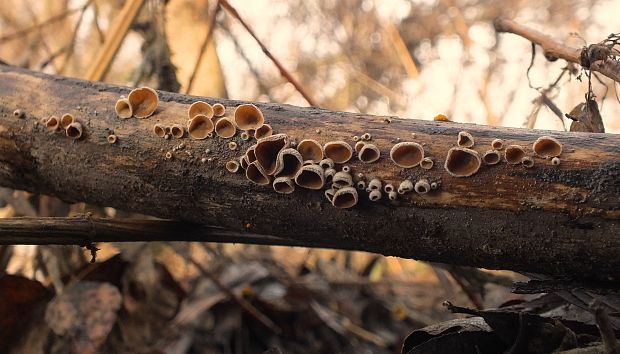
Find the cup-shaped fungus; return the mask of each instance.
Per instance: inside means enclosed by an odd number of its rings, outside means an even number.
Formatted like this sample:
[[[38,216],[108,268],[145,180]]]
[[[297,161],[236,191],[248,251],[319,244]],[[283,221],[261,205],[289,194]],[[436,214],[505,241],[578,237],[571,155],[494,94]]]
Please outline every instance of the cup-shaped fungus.
[[[241,168],[245,170],[248,167],[249,163],[247,159],[247,156],[244,155],[239,158],[240,166]]]
[[[295,188],[295,186],[293,180],[289,177],[279,177],[274,180],[272,187],[273,186],[274,191],[281,194],[290,194],[294,192]]]
[[[255,130],[254,135],[255,139],[259,140],[260,139],[269,136],[271,136],[273,133],[272,127],[268,124],[264,124],[259,127],[259,128]]]
[[[323,148],[324,153],[327,158],[331,158],[335,163],[343,163],[347,162],[351,158],[353,154],[353,150],[349,144],[343,141],[332,141],[325,144]]]
[[[560,155],[562,151],[562,144],[556,139],[552,137],[546,136],[541,136],[535,141],[533,145],[533,149],[536,154],[541,157],[546,158],[556,157]]]
[[[371,134],[366,132],[367,133],[364,133],[361,137],[361,139],[367,141],[371,140],[372,137]]]
[[[62,116],[60,120],[61,127],[66,130],[69,125],[75,121],[75,120],[72,114],[67,113],[63,115]]]
[[[357,189],[361,190],[365,190],[366,188],[366,182],[363,180],[359,180],[361,181],[358,181],[356,185],[357,187]]]
[[[294,178],[298,171],[302,168],[303,164],[303,160],[301,154],[296,150],[292,148],[285,148],[280,151],[277,156],[277,167],[274,173],[275,176],[282,177]]]
[[[316,165],[304,165],[295,177],[296,184],[304,188],[312,189],[317,190],[322,188],[324,184],[324,171],[320,166]]]
[[[126,98],[120,98],[115,104],[115,111],[118,117],[123,119],[127,119],[132,117],[133,115],[133,110],[131,105],[128,99]]]
[[[193,103],[192,103],[188,109],[188,117],[189,119],[193,119],[196,115],[203,115],[210,119],[214,116],[214,112],[213,108],[209,103],[202,101],[197,101]]]
[[[228,118],[220,118],[215,124],[215,132],[219,137],[224,138],[230,138],[234,136],[236,132],[236,128],[234,123],[233,122],[233,121]]]
[[[264,169],[268,175],[272,175],[276,170],[278,166],[277,162],[280,151],[288,147],[288,136],[285,134],[278,134],[269,136],[259,140],[256,145],[254,152],[257,161]]]
[[[499,151],[495,150],[489,150],[484,153],[482,157],[482,161],[487,165],[494,165],[500,162],[501,158]]]
[[[240,165],[238,161],[234,160],[230,160],[226,162],[225,166],[227,170],[231,173],[236,173],[238,170],[239,172]]]
[[[534,162],[533,158],[529,156],[525,156],[521,161],[523,165],[527,168],[530,168],[534,166]]]
[[[115,144],[117,140],[117,136],[113,134],[109,135],[108,134],[107,141],[110,144]]]
[[[424,151],[423,147],[419,144],[414,142],[402,142],[394,145],[390,152],[390,157],[395,164],[400,167],[407,168],[415,167],[423,160],[424,156]]]
[[[380,179],[374,178],[369,182],[368,187],[369,190],[380,190],[382,186],[382,183]]]
[[[180,124],[173,124],[171,127],[171,133],[174,138],[182,138],[184,135],[185,131],[184,127]]]
[[[324,175],[326,183],[332,182],[333,178],[337,172],[334,168],[328,168],[324,170]]]
[[[509,145],[505,150],[505,159],[508,164],[516,164],[521,163],[522,160],[526,155],[525,151],[521,146],[517,145]]]
[[[398,193],[400,194],[404,194],[414,190],[414,186],[412,182],[413,181],[406,179],[408,180],[403,180],[400,184],[398,188]]]
[[[264,117],[261,111],[255,105],[251,104],[243,104],[238,106],[235,110],[234,115],[234,121],[237,126],[242,130],[255,130],[261,127],[264,123]]]
[[[308,161],[308,160],[312,161],[316,163],[320,162],[323,158],[323,149],[321,145],[315,140],[309,139],[305,139],[297,144],[297,149],[301,154],[304,161]]]
[[[346,165],[342,167],[342,171],[345,172],[349,173],[351,172],[351,168],[347,165]]]
[[[269,177],[263,168],[257,161],[253,161],[255,162],[250,163],[246,169],[246,178],[251,181],[257,184],[262,185],[267,185],[271,182]]]
[[[223,104],[219,103],[215,103],[212,107],[214,115],[214,116],[219,117],[224,115],[225,113],[225,107]]]
[[[387,183],[389,184],[385,184],[384,189],[385,192],[388,193],[394,190],[394,188],[393,184]]]
[[[424,179],[421,179],[415,184],[414,189],[418,194],[424,194],[428,193],[431,188],[429,183],[428,180]]]
[[[247,141],[250,139],[250,135],[249,132],[245,131],[243,131],[240,135],[240,136],[243,141]]]
[[[159,123],[156,123],[153,127],[153,131],[158,137],[163,138],[164,138],[166,134],[164,125]]]
[[[373,201],[373,202],[377,201],[381,199],[382,194],[380,190],[372,190],[369,194],[369,200]]]
[[[75,140],[79,140],[82,135],[83,130],[82,125],[78,122],[74,122],[70,124],[69,124],[66,129],[65,131],[67,136]]]
[[[331,203],[333,199],[334,193],[335,195],[336,190],[332,188],[325,190],[324,194],[326,198]]]
[[[473,175],[479,170],[481,163],[481,159],[478,153],[474,150],[458,147],[449,149],[444,166],[445,170],[451,175],[455,177],[467,177]]]
[[[236,142],[232,141],[228,143],[228,146],[229,150],[234,151],[237,149],[238,145]]]
[[[420,162],[420,167],[424,169],[429,170],[433,168],[434,162],[431,158],[427,157],[424,157]]]
[[[366,143],[362,141],[358,141],[354,146],[354,150],[359,153],[363,147]]]
[[[339,172],[335,173],[332,179],[332,184],[333,188],[338,189],[345,187],[351,186],[353,185],[353,181],[352,177],[349,173],[343,172]]]
[[[358,153],[358,156],[359,160],[365,163],[372,163],[376,161],[380,158],[380,150],[373,144],[365,144]]]
[[[504,141],[501,139],[494,139],[491,143],[492,148],[496,150],[500,150],[503,149],[504,145]]]
[[[45,125],[49,130],[54,131],[58,130],[60,126],[60,120],[55,116],[50,116],[46,121]]]
[[[128,97],[129,102],[133,111],[133,115],[137,118],[146,118],[152,115],[155,111],[157,107],[159,102],[158,95],[156,91],[150,88],[146,87],[141,87],[131,91]]]
[[[560,165],[561,161],[560,158],[556,157],[552,158],[551,161],[552,165]]]
[[[245,155],[248,162],[249,163],[256,161],[256,157],[255,152],[256,144],[255,144],[251,146],[250,146],[246,152],[246,154]]]
[[[397,195],[398,195],[396,191],[390,191],[388,194],[388,196],[389,200],[393,201],[397,200]]]
[[[325,169],[332,168],[334,168],[334,162],[333,160],[329,158],[324,158],[326,159],[322,159],[319,163],[320,166]]]
[[[473,136],[469,133],[465,131],[462,131],[458,133],[457,144],[459,147],[469,148],[473,146],[474,146],[474,140]]]
[[[335,192],[332,199],[332,205],[338,208],[350,208],[356,205],[358,201],[358,194],[356,189],[352,187],[343,187]]]
[[[210,133],[214,130],[214,126],[212,121],[207,115],[199,114],[192,118],[188,127],[188,133],[190,138],[200,140],[207,138],[209,133]]]

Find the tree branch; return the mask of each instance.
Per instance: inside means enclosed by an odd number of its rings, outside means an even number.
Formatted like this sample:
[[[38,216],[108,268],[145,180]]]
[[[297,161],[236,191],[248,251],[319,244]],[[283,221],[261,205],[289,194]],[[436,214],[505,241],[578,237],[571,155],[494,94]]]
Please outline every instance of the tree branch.
[[[119,120],[112,108],[120,95],[128,95],[130,88],[42,74],[0,65],[0,185],[59,197],[67,201],[81,201],[195,224],[216,226],[237,242],[258,242],[360,250],[437,262],[605,280],[620,278],[620,155],[620,136],[611,134],[539,131],[353,114],[275,104],[256,103],[276,133],[286,133],[291,140],[314,139],[323,143],[340,139],[353,144],[352,136],[369,132],[382,157],[375,163],[366,164],[355,158],[346,163],[356,177],[359,173],[397,186],[405,178],[415,182],[424,177],[439,187],[424,195],[408,193],[391,202],[385,194],[379,202],[371,202],[366,191],[359,191],[359,203],[352,209],[335,209],[325,198],[322,190],[314,191],[297,187],[292,195],[277,195],[270,186],[259,186],[248,181],[244,175],[227,173],[224,163],[237,158],[254,142],[242,140],[238,135],[230,139],[159,139],[152,131],[154,124],[185,124],[189,105],[198,100],[225,104],[229,116],[240,102],[159,92],[161,102],[153,118]],[[464,129],[475,137],[475,149],[482,154],[496,137],[524,147],[530,155],[532,143],[541,135],[551,135],[564,144],[559,167],[537,157],[533,168],[503,163],[483,167],[468,179],[450,176],[443,167],[447,151],[456,144],[456,135]],[[436,164],[431,170],[398,168],[388,157],[395,139],[412,140],[411,132]],[[42,117],[72,113],[84,127],[84,138],[74,142],[62,133],[52,133],[39,122]],[[178,231],[173,239],[191,238],[216,241],[204,234]],[[53,236],[65,243],[74,242],[57,233],[45,241],[51,244]],[[109,144],[106,137],[113,132],[117,138],[116,144]],[[172,231],[166,235],[153,236],[153,241],[173,236]],[[26,239],[14,238],[4,243],[25,243]],[[232,140],[240,147],[234,151],[227,146]],[[19,109],[23,114],[12,114]]]
[[[503,18],[498,18],[494,21],[494,25],[497,32],[506,32],[515,34],[525,38],[534,43],[542,47],[546,56],[560,58],[573,63],[581,64],[580,56],[583,49],[570,47],[558,42],[551,37],[528,27],[517,23],[511,20]],[[620,62],[613,60],[608,60],[604,61],[600,60],[591,64],[591,69],[598,72],[617,82],[620,82]]]
[[[246,30],[255,40],[265,54],[273,63],[277,68],[282,76],[293,85],[298,92],[303,96],[310,106],[319,107],[316,103],[306,91],[303,87],[273,55],[256,35],[246,22],[242,18],[235,8],[226,0],[220,0],[219,3],[228,13],[241,23],[241,24]]]
[[[136,242],[159,241],[193,241],[223,243],[257,244],[266,245],[315,247],[329,247],[329,244],[308,244],[303,242],[249,232],[229,230],[217,226],[201,225],[185,222],[169,220],[149,220],[96,218],[85,216],[75,217],[27,217],[5,218],[0,219],[0,245],[26,244],[31,245],[85,245],[98,242]]]

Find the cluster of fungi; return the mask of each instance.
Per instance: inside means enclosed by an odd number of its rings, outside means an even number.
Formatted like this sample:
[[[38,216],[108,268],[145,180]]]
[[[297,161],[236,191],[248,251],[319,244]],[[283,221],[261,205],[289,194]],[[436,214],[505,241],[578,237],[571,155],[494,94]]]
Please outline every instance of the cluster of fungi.
[[[163,139],[182,138],[187,134],[191,139],[200,140],[217,136],[223,139],[233,138],[239,130],[242,141],[256,140],[239,158],[226,161],[223,167],[231,173],[243,172],[248,180],[258,185],[271,186],[276,193],[291,194],[299,187],[311,190],[324,190],[324,195],[333,206],[339,208],[350,208],[356,205],[362,192],[366,192],[369,201],[379,201],[385,193],[390,201],[397,200],[399,195],[410,193],[425,194],[440,187],[437,182],[431,182],[426,178],[419,178],[416,182],[406,178],[397,185],[384,183],[378,178],[367,178],[362,172],[354,173],[347,164],[355,156],[363,163],[369,164],[377,162],[382,156],[381,150],[374,144],[369,133],[352,137],[354,145],[342,140],[330,141],[322,144],[313,139],[304,139],[298,142],[293,141],[287,134],[275,133],[259,108],[252,104],[242,104],[236,107],[230,116],[226,116],[226,107],[218,103],[213,106],[206,102],[198,101],[189,106],[187,123],[168,126],[158,123],[153,126],[153,133]],[[520,145],[505,145],[502,139],[494,139],[487,151],[482,154],[474,150],[475,138],[469,132],[461,131],[457,136],[456,145],[448,150],[443,168],[453,177],[468,177],[477,173],[482,165],[493,166],[503,161],[511,165],[521,164],[528,169],[534,166],[534,158]],[[156,91],[143,87],[132,90],[127,98],[121,97],[114,106],[119,118],[147,118],[153,114],[159,102]],[[412,141],[397,141],[390,150],[389,157],[396,166],[405,169],[418,168],[430,171],[434,166],[434,160],[426,155],[422,144]],[[534,155],[551,161],[551,165],[559,165],[562,145],[556,138],[541,135],[532,145]],[[238,144],[231,140],[228,144],[229,150],[237,150]],[[64,116],[58,124],[65,127]],[[71,119],[67,127],[77,124]],[[52,116],[47,123],[53,125]],[[173,156],[168,151],[167,158]]]
[[[55,132],[60,132],[65,131],[66,136],[74,140],[78,140],[82,137],[83,129],[82,124],[75,119],[74,116],[68,113],[64,113],[60,119],[55,115],[45,118],[41,120],[41,124],[45,125],[50,131]]]

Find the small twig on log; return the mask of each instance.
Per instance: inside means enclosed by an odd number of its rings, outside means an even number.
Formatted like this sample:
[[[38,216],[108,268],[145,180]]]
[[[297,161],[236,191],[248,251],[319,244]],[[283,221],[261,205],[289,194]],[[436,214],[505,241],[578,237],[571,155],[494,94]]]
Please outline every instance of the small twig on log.
[[[525,38],[542,47],[547,58],[560,58],[572,63],[581,64],[580,58],[583,49],[569,47],[556,41],[548,35],[542,33],[508,19],[502,18],[498,18],[494,21],[494,25],[497,32],[506,32],[515,34]],[[620,63],[613,60],[600,60],[591,64],[590,69],[597,71],[615,81],[620,82]]]
[[[220,1],[218,0],[215,5],[208,23],[207,35],[201,45],[193,70],[189,79],[185,93],[189,94],[193,85],[196,76],[200,68],[204,54],[213,35],[214,30],[216,23],[216,18],[218,14],[220,7]]]
[[[596,324],[599,329],[603,343],[605,347],[605,353],[610,354],[620,354],[620,351],[618,347],[614,332],[610,319],[602,304],[597,300],[593,300],[589,307],[594,311]]]
[[[88,0],[86,4],[81,6],[77,8],[67,10],[61,13],[51,17],[44,21],[18,31],[11,34],[0,37],[0,44],[5,42],[19,38],[28,34],[33,31],[41,28],[58,21],[62,20],[76,12],[81,11],[88,6],[94,0]]]
[[[229,4],[227,0],[220,0],[220,5],[232,16],[237,19],[251,36],[255,39],[257,43],[265,54],[274,64],[278,69],[281,75],[294,86],[297,90],[311,106],[319,107],[296,79],[287,71],[284,67],[273,55],[260,40],[253,31],[248,25],[241,17],[237,11],[233,6]]]

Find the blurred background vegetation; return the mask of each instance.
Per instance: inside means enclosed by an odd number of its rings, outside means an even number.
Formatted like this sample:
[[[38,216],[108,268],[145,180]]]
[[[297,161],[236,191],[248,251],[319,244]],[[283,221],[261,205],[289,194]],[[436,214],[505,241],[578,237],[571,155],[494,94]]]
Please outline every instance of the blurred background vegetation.
[[[616,30],[620,3],[615,0],[504,0],[233,0],[229,1],[270,52],[286,68],[320,107],[333,110],[429,119],[442,113],[454,121],[503,126],[564,130],[570,126],[537,101],[539,91],[553,83],[568,64],[561,60],[549,63],[540,52],[534,57],[529,76],[525,74],[532,60],[531,43],[516,35],[494,33],[493,20],[502,15],[548,34],[576,48],[600,41]],[[87,265],[89,254],[72,247],[5,247],[0,249],[0,273],[18,274],[39,281],[57,292],[96,271],[97,267],[122,254],[125,267],[162,265],[184,294],[175,310],[161,317],[168,326],[193,296],[198,299],[206,275],[235,273],[230,267],[263,269],[289,290],[304,276],[313,276],[305,285],[307,294],[330,290],[334,299],[321,299],[324,308],[313,312],[333,331],[353,341],[329,348],[365,348],[374,352],[393,352],[407,332],[424,325],[454,317],[438,307],[443,298],[474,307],[494,307],[512,298],[503,277],[520,277],[511,273],[484,272],[499,277],[490,282],[476,282],[455,270],[403,259],[353,252],[231,245],[166,244],[102,245],[97,264]],[[128,86],[143,85],[200,96],[309,105],[302,95],[285,79],[238,20],[222,9],[213,17],[216,0],[147,0],[130,27],[103,81]],[[3,0],[0,10],[0,59],[6,63],[52,74],[84,78],[125,2],[118,0]],[[3,189],[0,216],[60,216],[88,211],[112,217],[135,217],[124,212],[81,204],[69,205],[54,198]],[[567,74],[547,94],[564,113],[584,101],[588,81]],[[593,84],[607,133],[620,132],[616,86],[605,77]],[[377,302],[388,312],[386,321],[404,324],[401,329],[376,327],[382,321],[364,319],[361,313]],[[137,336],[152,348],[161,344],[157,328]],[[252,296],[255,278],[241,287],[229,287],[244,297]],[[120,337],[105,344],[118,350],[118,341],[137,346],[138,340]],[[234,345],[209,343],[223,352],[245,352]],[[192,321],[204,322],[205,308],[193,309]],[[350,298],[358,299],[361,311],[344,307]],[[214,18],[214,29],[205,51],[200,51]],[[112,282],[126,298],[131,295],[118,279]],[[228,334],[241,336],[238,322]],[[319,304],[312,294],[300,301]],[[132,281],[153,284],[134,274]],[[197,259],[207,267],[201,271],[193,262]],[[341,325],[344,317],[356,326]],[[308,346],[306,351],[327,349]],[[336,318],[341,327],[329,323]],[[325,342],[317,333],[316,341]],[[269,315],[273,309],[261,309]]]

